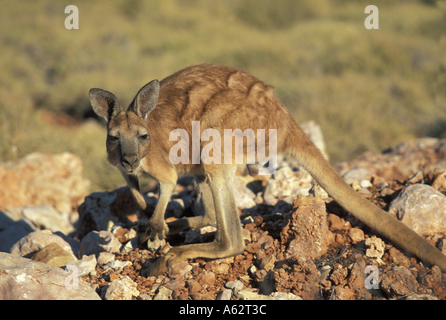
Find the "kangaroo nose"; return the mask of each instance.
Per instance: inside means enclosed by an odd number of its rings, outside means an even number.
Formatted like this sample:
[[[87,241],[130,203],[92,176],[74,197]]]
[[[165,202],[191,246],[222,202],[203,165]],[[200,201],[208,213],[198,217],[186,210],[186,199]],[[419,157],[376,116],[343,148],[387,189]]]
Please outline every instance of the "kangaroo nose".
[[[125,169],[126,169],[129,171],[131,171],[135,169],[139,166],[139,159],[137,155],[133,155],[135,156],[129,156],[123,157],[121,162]]]

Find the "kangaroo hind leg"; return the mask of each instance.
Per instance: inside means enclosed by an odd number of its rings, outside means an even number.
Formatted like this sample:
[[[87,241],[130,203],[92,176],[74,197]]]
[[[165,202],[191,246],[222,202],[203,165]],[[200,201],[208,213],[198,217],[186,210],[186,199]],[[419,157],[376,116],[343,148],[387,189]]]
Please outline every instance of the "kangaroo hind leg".
[[[184,230],[201,228],[202,227],[216,224],[215,213],[215,208],[212,193],[209,185],[206,181],[205,175],[196,175],[195,178],[197,184],[197,188],[201,198],[203,205],[205,215],[203,216],[190,217],[186,219],[180,219],[170,223],[168,223],[169,231],[169,235],[176,234]]]
[[[216,239],[210,243],[191,244],[173,248],[147,270],[147,276],[156,276],[167,271],[172,265],[187,259],[202,258],[214,259],[232,256],[243,252],[245,247],[242,235],[242,231],[239,217],[235,201],[234,190],[234,176],[235,168],[231,166],[222,166],[212,174],[212,178],[209,184],[214,204],[217,227]]]

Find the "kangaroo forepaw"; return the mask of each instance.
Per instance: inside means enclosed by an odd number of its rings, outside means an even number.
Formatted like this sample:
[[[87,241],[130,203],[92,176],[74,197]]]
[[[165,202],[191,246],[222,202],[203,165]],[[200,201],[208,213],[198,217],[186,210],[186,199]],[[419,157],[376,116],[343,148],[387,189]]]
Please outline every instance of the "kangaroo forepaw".
[[[154,241],[157,239],[161,240],[165,239],[168,233],[169,233],[169,229],[167,225],[163,220],[162,223],[152,223],[150,220],[147,224],[146,228],[146,232],[147,237],[150,241]]]

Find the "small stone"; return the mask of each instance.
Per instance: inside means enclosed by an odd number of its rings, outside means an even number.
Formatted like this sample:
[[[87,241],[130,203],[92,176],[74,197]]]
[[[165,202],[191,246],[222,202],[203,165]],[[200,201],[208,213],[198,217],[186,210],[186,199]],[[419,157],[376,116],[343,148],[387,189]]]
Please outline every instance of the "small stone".
[[[434,190],[446,189],[446,178],[444,174],[442,174],[437,177],[432,184],[432,188],[436,189]]]
[[[127,266],[129,266],[133,264],[129,261],[124,261],[112,260],[103,266],[104,270],[105,271],[116,268],[121,269]]]
[[[67,272],[58,267],[55,267],[28,259],[14,256],[8,253],[0,252],[0,300],[85,300],[100,299],[96,292],[92,289],[91,285],[74,276],[73,272]]]
[[[117,238],[109,231],[91,231],[82,239],[78,253],[78,256],[89,255],[94,254],[98,257],[101,252],[109,252],[113,253],[115,252],[119,252],[121,244]]]
[[[158,289],[158,293],[165,295],[166,297],[170,297],[172,294],[173,290],[170,289],[165,286],[160,286]]]
[[[27,257],[31,257],[43,248],[52,243],[56,243],[63,249],[68,252],[75,253],[72,251],[77,251],[79,247],[79,243],[73,239],[68,242],[60,236],[52,233],[50,230],[42,230],[33,232],[27,235],[18,241],[11,249],[11,254],[18,256]],[[73,244],[70,242],[74,241]]]
[[[327,217],[329,229],[331,231],[338,231],[342,230],[345,224],[345,221],[341,218],[334,214],[328,214],[328,219]]]
[[[153,241],[152,241],[149,239],[147,240],[146,245],[148,250],[152,252],[154,252],[163,247],[166,245],[166,240],[164,239],[160,240],[157,238]]]
[[[189,294],[193,294],[199,292],[203,289],[201,285],[195,280],[188,280],[187,282],[186,280],[186,285],[188,288]]]
[[[226,289],[222,291],[217,295],[217,300],[231,300],[232,292],[231,290],[227,289]]]
[[[354,244],[355,244],[364,240],[364,233],[361,229],[357,228],[353,228],[351,229],[350,229],[348,234]]]
[[[420,235],[440,233],[446,232],[446,196],[428,185],[420,184],[414,184],[403,189],[397,197],[390,203],[389,213],[401,221]]]
[[[120,279],[112,281],[106,290],[105,297],[106,300],[131,300],[132,296],[136,297],[139,296],[139,292],[137,289],[137,284],[127,276],[125,276]]]
[[[102,266],[115,259],[115,255],[113,253],[105,252],[101,252],[98,257],[97,261],[100,266]]]
[[[56,243],[52,243],[43,248],[32,257],[31,259],[38,262],[42,262],[47,264],[51,266],[59,267],[63,267],[68,261],[73,260],[77,260],[73,253],[65,251],[61,246]]]
[[[377,258],[381,259],[384,254],[385,244],[383,240],[375,236],[371,236],[373,237],[367,239],[365,242],[366,246],[367,246],[371,247],[366,251],[366,256],[373,258]]]
[[[164,286],[172,291],[174,291],[185,286],[185,281],[180,280],[176,279],[170,281],[165,284],[164,285]]]
[[[76,267],[78,272],[78,276],[83,276],[88,275],[94,273],[96,268],[97,262],[95,255],[92,255],[88,256],[84,255],[81,260],[74,260],[68,261],[65,265],[65,270],[69,270],[69,266],[74,266]]]
[[[428,294],[412,294],[406,297],[405,296],[405,300],[438,300],[440,299],[436,297]]]
[[[293,294],[294,293],[276,292],[275,292],[270,295],[274,300],[302,300],[302,298]]]
[[[380,279],[380,287],[387,295],[391,297],[398,296],[405,296],[410,294],[417,293],[418,287],[418,283],[416,279],[408,269],[404,267],[393,267],[390,271],[386,272]]]
[[[235,288],[236,291],[238,291],[242,290],[244,286],[242,282],[238,280],[234,281],[230,281],[225,284],[225,287],[232,290]]]
[[[158,293],[158,295],[157,293],[153,299],[154,300],[169,300],[169,298],[165,295],[161,293]]]
[[[168,274],[170,278],[184,277],[186,274],[190,272],[193,268],[187,261],[183,261],[172,265],[172,267],[168,270]]]
[[[337,234],[336,233],[335,238],[336,243],[340,244],[344,244],[345,240],[343,235],[341,234]]]
[[[230,267],[229,265],[225,263],[222,263],[218,265],[213,265],[212,267],[212,271],[218,274],[224,274],[228,273]]]
[[[207,272],[203,271],[197,278],[197,281],[202,285],[214,285],[216,280],[216,276],[214,272]]]
[[[366,180],[370,181],[372,177],[371,173],[369,169],[361,168],[356,168],[351,170],[350,170],[343,174],[342,176],[347,183],[350,184],[361,181]]]
[[[275,265],[276,259],[274,255],[269,255],[264,258],[260,260],[259,265],[260,268],[265,270],[268,271],[272,270],[273,269]]]
[[[421,183],[423,180],[423,172],[421,171],[419,171],[413,175],[407,182],[411,184]]]

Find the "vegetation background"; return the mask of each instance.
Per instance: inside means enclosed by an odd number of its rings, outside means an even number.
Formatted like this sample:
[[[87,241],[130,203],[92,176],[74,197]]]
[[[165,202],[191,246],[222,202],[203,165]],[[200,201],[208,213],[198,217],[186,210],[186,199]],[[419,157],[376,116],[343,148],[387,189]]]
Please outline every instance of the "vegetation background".
[[[94,119],[88,99],[88,90],[92,87],[104,88],[116,94],[123,105],[127,105],[142,85],[155,78],[161,79],[186,66],[207,62],[230,65],[246,69],[267,83],[275,86],[275,93],[290,109],[298,122],[314,120],[321,125],[332,163],[348,160],[367,150],[377,152],[411,138],[425,136],[446,137],[446,0],[376,0],[372,1],[344,0],[162,0],[73,0],[0,0],[0,161],[14,160],[32,152],[58,153],[68,151],[81,156],[85,167],[85,176],[92,181],[92,191],[111,189],[124,183],[118,172],[107,163],[105,149],[105,127]],[[364,27],[365,7],[374,3],[379,9],[379,30],[368,30]],[[67,5],[76,5],[79,10],[79,30],[67,30],[64,26]]]

